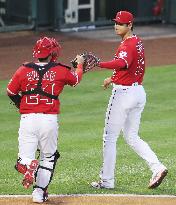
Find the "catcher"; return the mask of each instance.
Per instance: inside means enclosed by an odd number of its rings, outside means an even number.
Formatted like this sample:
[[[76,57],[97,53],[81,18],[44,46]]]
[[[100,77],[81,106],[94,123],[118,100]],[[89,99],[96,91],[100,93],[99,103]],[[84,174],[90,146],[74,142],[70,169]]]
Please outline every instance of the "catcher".
[[[15,166],[16,170],[24,176],[22,182],[23,186],[27,189],[35,182],[32,195],[33,197],[33,202],[41,203],[47,200],[48,196],[47,190],[52,178],[57,161],[60,155],[57,149],[58,135],[58,124],[60,109],[60,105],[59,96],[66,84],[74,87],[81,82],[83,71],[84,57],[79,55],[75,58],[76,67],[75,71],[70,71],[71,67],[62,64],[56,61],[60,53],[61,47],[57,41],[53,38],[45,37],[37,41],[33,49],[33,57],[35,58],[34,62],[26,63],[19,67],[8,84],[7,91],[8,96],[19,110],[21,116],[18,142],[19,140],[19,149],[18,158]],[[38,161],[35,156],[38,147],[40,151],[40,158]]]

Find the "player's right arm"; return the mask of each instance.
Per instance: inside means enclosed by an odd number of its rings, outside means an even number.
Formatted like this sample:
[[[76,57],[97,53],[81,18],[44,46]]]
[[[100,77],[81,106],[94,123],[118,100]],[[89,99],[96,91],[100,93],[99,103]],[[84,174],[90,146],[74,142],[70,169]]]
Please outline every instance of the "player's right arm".
[[[79,84],[82,79],[83,73],[83,68],[84,58],[82,56],[78,55],[76,56],[77,60],[77,67],[75,71],[76,72],[71,72],[69,71],[66,77],[66,83],[70,85],[75,87],[78,83]]]
[[[113,60],[112,61],[102,62],[99,63],[99,67],[104,68],[116,70],[116,72],[122,69],[128,69],[128,68],[132,62],[133,60],[133,56],[131,46],[127,45],[123,45],[119,47],[115,56]]]
[[[78,65],[75,71],[70,71],[68,70],[65,80],[65,84],[67,84],[74,87],[79,84],[82,79],[83,72],[83,68],[82,64],[78,64]]]
[[[113,59],[115,60],[104,62],[100,62],[98,66],[102,68],[112,69],[119,70],[126,67],[126,64],[124,60],[122,59]]]

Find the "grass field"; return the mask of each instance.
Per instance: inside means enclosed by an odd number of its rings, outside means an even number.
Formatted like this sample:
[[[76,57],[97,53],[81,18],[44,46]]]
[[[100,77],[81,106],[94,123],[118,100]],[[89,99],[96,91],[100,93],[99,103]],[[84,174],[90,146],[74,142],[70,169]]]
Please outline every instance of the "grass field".
[[[151,194],[167,194],[172,195],[176,193],[176,181],[175,177],[176,169],[176,99],[175,95],[176,89],[176,66],[166,66],[164,67],[147,69],[144,84],[145,89],[147,93],[147,103],[142,116],[142,121],[140,131],[140,135],[152,148],[157,154],[160,159],[169,169],[169,173],[162,185],[155,190],[149,190],[147,187],[151,173],[144,161],[137,156],[124,141],[122,137],[118,140],[118,156],[116,174],[116,186],[114,190],[95,190],[90,187],[89,183],[93,180],[97,180],[102,161],[102,136],[104,124],[104,119],[106,108],[111,91],[110,89],[104,91],[101,86],[104,78],[110,75],[109,71],[91,72],[86,74],[81,84],[76,88],[66,87],[64,91],[60,97],[61,101],[60,127],[59,134],[59,149],[61,156],[56,168],[54,178],[49,188],[49,193],[54,194],[110,193]],[[18,138],[19,114],[10,104],[6,94],[6,89],[7,81],[0,81],[0,96],[1,102],[0,114],[1,118],[0,127],[0,137],[1,141],[0,146],[0,163],[0,194],[30,194],[32,189],[24,190],[21,184],[22,176],[15,171],[14,166],[16,160],[18,149],[17,136]]]

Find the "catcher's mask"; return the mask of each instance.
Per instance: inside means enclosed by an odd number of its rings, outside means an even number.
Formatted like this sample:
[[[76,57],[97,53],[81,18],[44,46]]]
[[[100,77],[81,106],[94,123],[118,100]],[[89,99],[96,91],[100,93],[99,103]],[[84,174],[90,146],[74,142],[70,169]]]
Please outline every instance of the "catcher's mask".
[[[45,37],[41,38],[36,42],[36,43],[33,49],[33,57],[36,58],[46,58],[50,56],[52,57],[51,60],[52,61],[56,61],[59,55],[61,48],[61,47],[57,41],[53,38]]]

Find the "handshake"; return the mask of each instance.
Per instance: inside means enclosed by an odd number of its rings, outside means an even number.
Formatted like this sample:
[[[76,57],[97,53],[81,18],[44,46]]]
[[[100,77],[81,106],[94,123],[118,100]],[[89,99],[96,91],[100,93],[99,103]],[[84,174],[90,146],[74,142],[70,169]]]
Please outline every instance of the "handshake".
[[[98,66],[98,65],[100,61],[100,59],[93,54],[89,52],[90,53],[85,52],[85,53],[80,54],[76,56],[76,58],[71,61],[73,67],[76,68],[77,68],[78,63],[79,64],[83,64],[83,72],[85,73],[87,72],[96,66]]]

